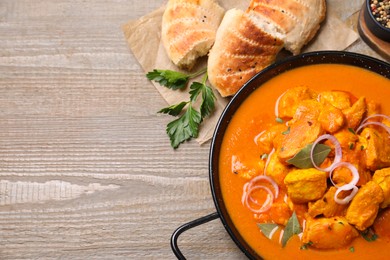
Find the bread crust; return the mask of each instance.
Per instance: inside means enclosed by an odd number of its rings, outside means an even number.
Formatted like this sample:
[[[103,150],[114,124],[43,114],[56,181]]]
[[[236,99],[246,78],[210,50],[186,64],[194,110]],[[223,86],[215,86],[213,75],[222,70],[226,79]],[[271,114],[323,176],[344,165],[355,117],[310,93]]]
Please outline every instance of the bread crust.
[[[209,54],[208,63],[208,74],[210,83],[214,86],[223,97],[235,94],[242,85],[258,72],[273,62],[283,45],[283,41],[284,35],[280,33],[271,25],[266,23],[258,17],[250,13],[247,13],[237,9],[232,9],[227,11],[217,32],[215,43]]]
[[[314,36],[320,27],[320,23],[324,20],[326,12],[326,0],[252,0],[248,9],[248,11],[252,11],[274,25],[285,33],[286,33],[285,48],[294,54],[294,55],[300,53],[302,47],[308,43]]]
[[[222,19],[225,10],[217,4],[214,0],[170,0],[164,12],[162,22],[162,41],[168,55],[173,63],[180,68],[190,70],[194,65],[198,57],[206,55],[215,41],[215,37],[217,29]]]

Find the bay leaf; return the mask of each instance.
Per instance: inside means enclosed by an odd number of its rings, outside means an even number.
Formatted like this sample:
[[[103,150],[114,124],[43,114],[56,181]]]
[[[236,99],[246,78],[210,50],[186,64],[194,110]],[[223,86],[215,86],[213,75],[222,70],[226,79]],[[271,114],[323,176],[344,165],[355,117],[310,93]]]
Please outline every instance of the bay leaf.
[[[297,235],[301,233],[302,231],[302,229],[300,225],[297,217],[295,211],[294,211],[292,215],[288,221],[284,230],[284,231],[281,242],[282,242],[282,247],[286,247],[285,246],[290,238],[294,235]]]
[[[260,229],[263,234],[268,238],[271,239],[272,237],[271,238],[272,232],[273,230],[278,227],[278,225],[274,223],[258,223],[257,225]]]
[[[313,144],[309,144],[303,148],[293,157],[291,159],[287,160],[287,163],[291,164],[298,168],[305,169],[314,167],[310,157],[310,154]],[[322,144],[317,144],[314,149],[313,154],[313,159],[314,163],[318,166],[326,159],[331,150],[331,149],[328,145]]]

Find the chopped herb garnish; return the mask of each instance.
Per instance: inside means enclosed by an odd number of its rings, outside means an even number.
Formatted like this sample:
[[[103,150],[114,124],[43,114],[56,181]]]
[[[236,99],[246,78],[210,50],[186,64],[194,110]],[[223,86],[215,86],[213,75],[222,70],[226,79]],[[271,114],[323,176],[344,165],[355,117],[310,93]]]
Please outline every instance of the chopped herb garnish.
[[[284,135],[286,135],[290,133],[290,127],[288,127],[289,128],[285,131],[281,133]]]
[[[264,153],[265,154],[262,154],[260,158],[263,160],[268,158],[268,154]]]
[[[368,228],[370,229],[366,229],[366,230],[361,232],[362,237],[366,240],[366,241],[371,242],[375,241],[378,237],[378,235],[374,233],[372,229]]]
[[[309,144],[306,146],[293,157],[291,159],[287,160],[287,163],[291,164],[299,168],[304,169],[310,168],[314,167],[311,158],[311,153],[312,145],[314,144]],[[328,146],[323,144],[317,144],[314,149],[313,154],[313,160],[316,165],[321,165],[321,164],[327,157],[331,150],[332,149]]]
[[[355,249],[352,245],[349,249],[350,252],[355,252]]]
[[[348,131],[351,132],[351,133],[356,135],[356,133],[354,129],[352,128],[348,128]]]
[[[278,123],[283,123],[284,122],[283,119],[282,119],[278,117],[276,119],[277,124]]]
[[[314,242],[310,241],[307,243],[303,244],[300,248],[301,250],[305,250],[309,249],[309,248],[313,243]]]
[[[349,149],[352,150],[354,147],[354,143],[350,143],[349,145]]]

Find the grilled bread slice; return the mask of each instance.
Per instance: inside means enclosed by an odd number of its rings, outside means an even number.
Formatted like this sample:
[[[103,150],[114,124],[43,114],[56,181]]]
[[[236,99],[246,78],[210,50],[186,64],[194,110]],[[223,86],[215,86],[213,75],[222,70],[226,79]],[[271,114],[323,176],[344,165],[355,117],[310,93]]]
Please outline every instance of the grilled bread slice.
[[[209,80],[212,85],[223,97],[235,94],[242,85],[258,72],[272,63],[283,46],[284,36],[275,26],[251,12],[245,12],[238,9],[229,9],[226,13],[217,32],[215,44],[210,51],[208,61],[208,74]]]
[[[214,42],[217,29],[221,21],[225,11],[213,0],[169,0],[162,19],[162,41],[168,55],[172,62],[180,68],[190,70],[194,65],[198,57],[206,56]]]
[[[326,11],[326,4],[325,0],[252,0],[247,11],[252,11],[254,12],[269,22],[274,24],[277,28],[286,34],[285,48],[294,54],[300,53],[302,47],[306,44],[313,38],[320,27],[320,24],[325,17]]]

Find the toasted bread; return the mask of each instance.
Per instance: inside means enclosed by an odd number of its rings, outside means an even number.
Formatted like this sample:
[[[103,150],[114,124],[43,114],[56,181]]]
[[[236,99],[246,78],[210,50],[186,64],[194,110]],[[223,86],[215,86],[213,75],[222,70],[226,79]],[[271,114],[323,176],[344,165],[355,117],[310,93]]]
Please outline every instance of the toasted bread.
[[[284,36],[277,28],[260,17],[250,12],[245,12],[238,9],[229,9],[226,13],[217,32],[215,44],[210,51],[208,61],[208,75],[210,83],[216,88],[223,97],[235,94],[242,85],[261,70],[272,63],[283,46]]]
[[[319,28],[321,23],[325,17],[326,11],[326,4],[325,0],[252,0],[247,11],[255,13],[269,22],[274,24],[277,28],[286,34],[285,43],[285,48],[294,54],[300,53],[302,47],[308,43],[314,36]]]
[[[190,70],[194,65],[198,57],[206,56],[214,42],[217,29],[222,19],[225,10],[217,4],[214,0],[170,0],[163,15],[162,24],[162,41],[168,55],[172,62],[180,68]]]

